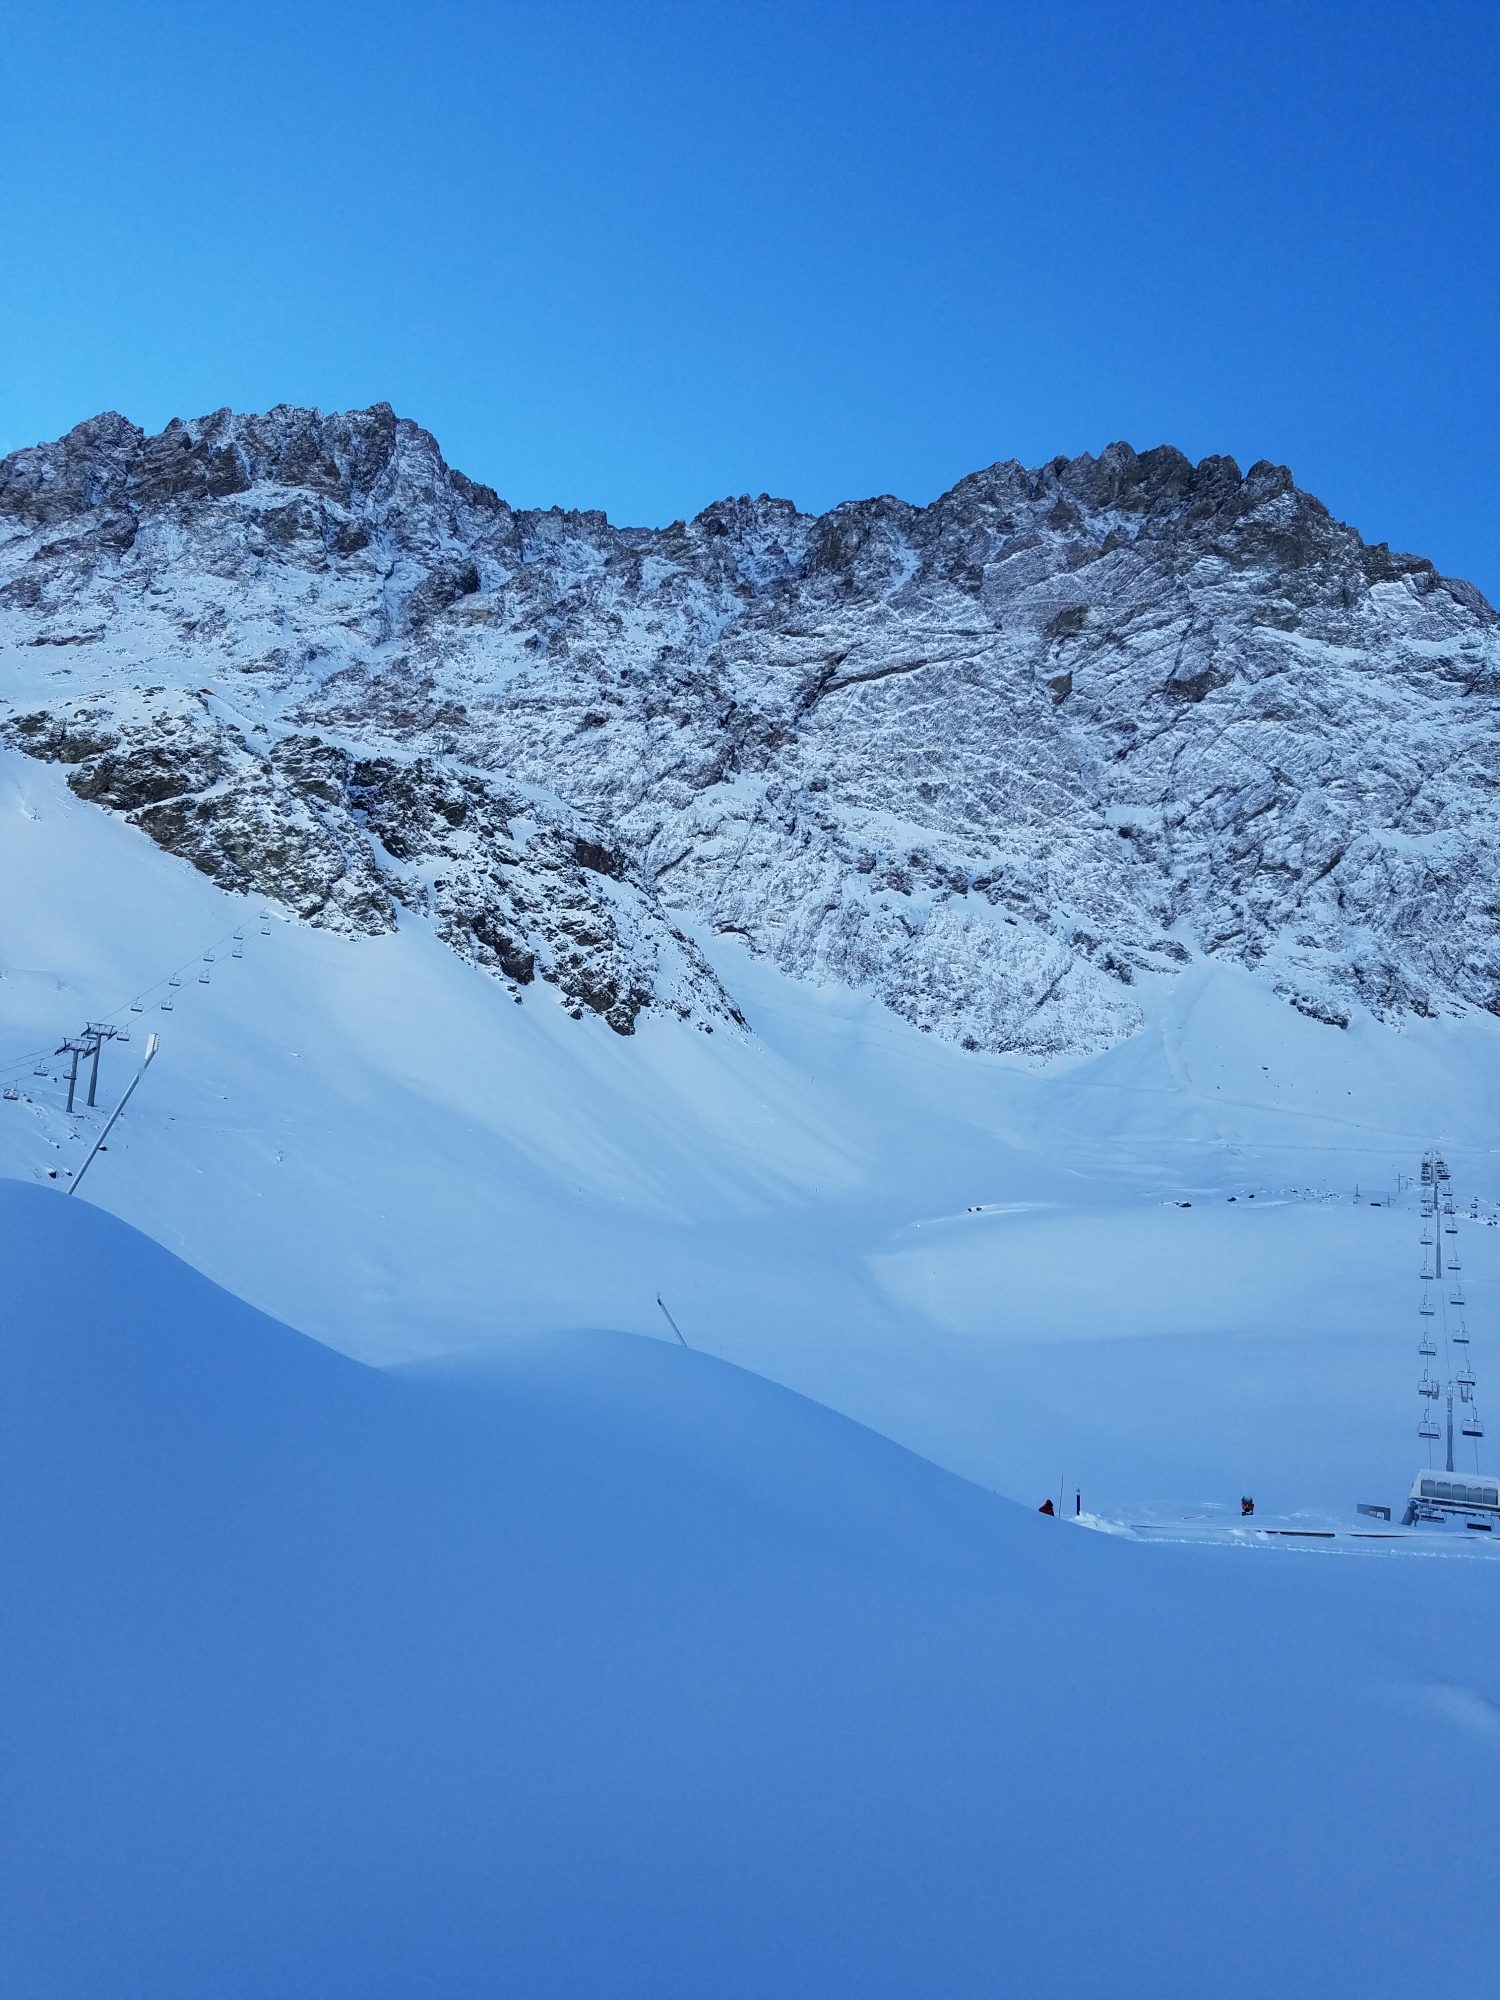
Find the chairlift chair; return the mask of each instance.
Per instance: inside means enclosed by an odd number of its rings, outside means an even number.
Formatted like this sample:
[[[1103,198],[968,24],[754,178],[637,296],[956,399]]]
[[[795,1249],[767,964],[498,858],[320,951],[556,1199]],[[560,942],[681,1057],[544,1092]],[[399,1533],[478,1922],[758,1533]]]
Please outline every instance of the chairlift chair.
[[[1454,1378],[1459,1388],[1463,1399],[1468,1400],[1470,1391],[1474,1388],[1476,1379],[1473,1374],[1466,1359],[1461,1365]]]
[[[1434,1440],[1438,1439],[1441,1434],[1433,1413],[1429,1410],[1424,1410],[1418,1428],[1418,1436],[1423,1439]]]
[[[1418,1385],[1418,1394],[1431,1399],[1436,1399],[1441,1393],[1441,1388],[1437,1381],[1425,1373]]]
[[[205,970],[199,974],[198,983],[206,985],[211,984],[209,971]]]
[[[143,1013],[144,1009],[144,1003],[139,1000],[132,1000],[130,1003],[130,1011],[135,1014]]]
[[[1465,1326],[1461,1325],[1449,1337],[1452,1342],[1461,1346],[1467,1347],[1470,1339]]]
[[[243,958],[243,951],[241,946],[236,944],[232,951],[232,959],[239,960]]]
[[[172,999],[170,994],[162,999],[160,1006],[161,1011],[174,1011],[174,1004]]]
[[[1483,1425],[1472,1405],[1467,1410],[1461,1425],[1461,1433],[1464,1437],[1478,1439],[1485,1435]]]
[[[19,1090],[17,1086],[13,1084],[9,1084],[4,1089],[3,1094],[3,1098],[9,1101],[16,1101],[19,1097]]]
[[[49,1069],[45,1061],[40,1061],[34,1065],[33,1073],[35,1076],[45,1078],[50,1074]]]
[[[213,951],[208,951],[203,954],[203,963],[211,965],[215,962],[215,957]]]
[[[1429,1333],[1424,1335],[1417,1351],[1421,1357],[1435,1357],[1437,1351]]]
[[[168,985],[174,988],[179,988],[182,984],[182,979],[180,974],[175,973],[169,976]]]

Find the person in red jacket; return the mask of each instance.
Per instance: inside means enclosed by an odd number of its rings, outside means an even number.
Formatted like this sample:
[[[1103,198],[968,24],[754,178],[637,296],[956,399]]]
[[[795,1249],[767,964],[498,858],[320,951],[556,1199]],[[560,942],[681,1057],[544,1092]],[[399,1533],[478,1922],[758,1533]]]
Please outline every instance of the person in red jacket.
[[[1038,1511],[1043,1514],[1055,1517],[1055,1508],[1049,1496],[1041,1505]]]

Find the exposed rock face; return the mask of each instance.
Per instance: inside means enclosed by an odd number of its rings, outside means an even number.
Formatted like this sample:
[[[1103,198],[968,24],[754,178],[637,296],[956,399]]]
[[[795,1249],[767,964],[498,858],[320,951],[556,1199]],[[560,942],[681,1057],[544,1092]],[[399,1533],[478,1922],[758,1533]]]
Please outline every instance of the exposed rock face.
[[[990,467],[923,510],[883,497],[810,518],[781,500],[724,501],[664,530],[615,529],[598,513],[519,512],[447,467],[429,435],[382,407],[351,415],[219,413],[150,438],[112,415],[0,463],[0,712],[14,743],[70,765],[70,783],[229,885],[274,897],[308,920],[379,931],[405,906],[518,990],[537,982],[627,1031],[646,1007],[666,1006],[707,1025],[736,1013],[686,929],[733,933],[795,975],[867,989],[911,1021],[970,1046],[1045,1055],[1094,1049],[1133,1029],[1137,978],[1205,951],[1262,967],[1293,1004],[1323,1020],[1500,1003],[1496,615],[1476,591],[1342,527],[1281,468],[1112,446],[1097,458]]]

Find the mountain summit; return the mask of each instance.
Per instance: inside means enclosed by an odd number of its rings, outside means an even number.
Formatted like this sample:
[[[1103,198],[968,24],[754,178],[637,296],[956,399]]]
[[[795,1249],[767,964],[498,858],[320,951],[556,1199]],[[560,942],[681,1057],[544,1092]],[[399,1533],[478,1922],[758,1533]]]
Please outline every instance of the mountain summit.
[[[1498,618],[1478,591],[1342,526],[1281,467],[1112,444],[1098,456],[989,467],[922,509],[885,496],[807,516],[783,499],[726,499],[663,529],[616,528],[600,512],[520,511],[448,466],[427,432],[381,405],[362,412],[217,413],[149,436],[114,414],[0,461],[0,730],[16,747],[69,766],[69,783],[229,887],[274,899],[307,921],[373,933],[411,910],[523,997],[539,985],[628,1033],[644,1009],[667,1009],[708,1029],[740,1019],[700,942],[729,933],[795,977],[867,992],[922,1028],[972,1047],[1043,1057],[1102,1048],[1139,1025],[1133,987],[1207,954],[1253,966],[1294,1006],[1327,1021],[1500,1006]]]

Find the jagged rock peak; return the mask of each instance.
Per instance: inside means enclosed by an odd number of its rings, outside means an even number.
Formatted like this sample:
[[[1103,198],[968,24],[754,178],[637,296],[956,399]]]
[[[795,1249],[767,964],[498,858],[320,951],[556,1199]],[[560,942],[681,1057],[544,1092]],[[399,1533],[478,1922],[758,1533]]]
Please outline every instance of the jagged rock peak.
[[[722,498],[664,529],[615,528],[598,509],[512,509],[490,488],[449,467],[431,433],[381,401],[366,409],[331,413],[285,404],[255,415],[223,408],[191,420],[176,418],[152,436],[115,411],[88,418],[56,441],[21,449],[0,460],[0,512],[35,526],[90,510],[143,509],[224,499],[262,485],[304,491],[357,511],[380,500],[467,509],[561,527],[596,543],[624,534],[635,544],[685,535],[757,546],[776,534],[806,540],[810,558],[824,567],[846,567],[849,553],[885,522],[902,531],[924,515],[949,525],[983,510],[1046,508],[1053,528],[1074,528],[1088,514],[1156,524],[1216,520],[1225,526],[1283,505],[1283,517],[1325,526],[1347,545],[1371,551],[1371,577],[1424,573],[1455,589],[1476,608],[1486,602],[1472,584],[1440,577],[1428,560],[1365,542],[1351,526],[1333,521],[1321,501],[1296,486],[1289,468],[1261,459],[1243,473],[1232,456],[1211,455],[1194,463],[1170,444],[1138,452],[1124,441],[1031,468],[1006,460],[970,474],[924,509],[889,495],[844,501],[817,518],[767,494]],[[818,535],[805,532],[815,520],[825,524]]]

